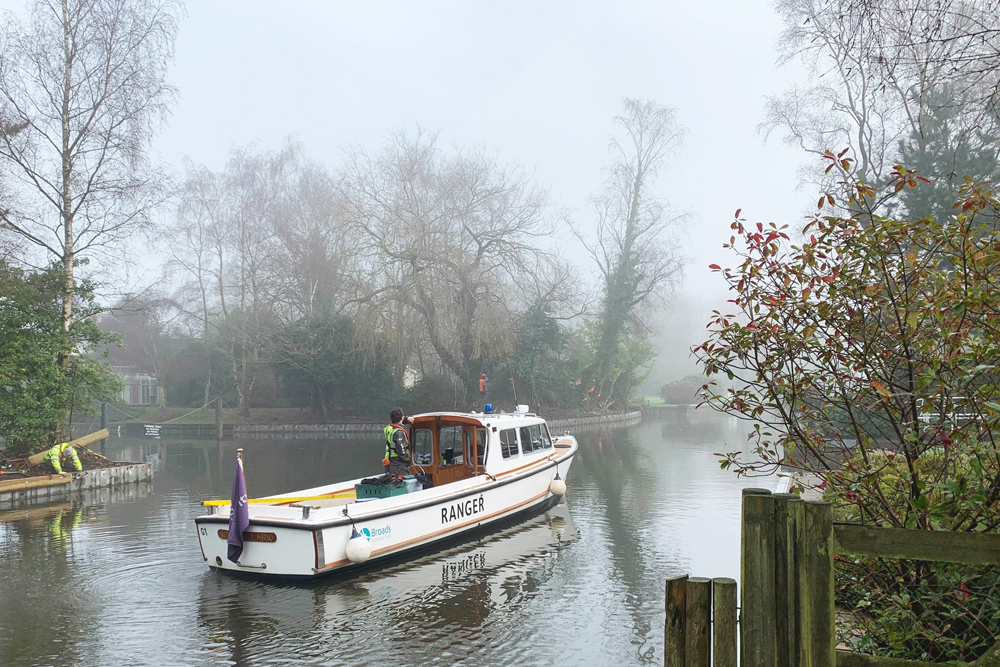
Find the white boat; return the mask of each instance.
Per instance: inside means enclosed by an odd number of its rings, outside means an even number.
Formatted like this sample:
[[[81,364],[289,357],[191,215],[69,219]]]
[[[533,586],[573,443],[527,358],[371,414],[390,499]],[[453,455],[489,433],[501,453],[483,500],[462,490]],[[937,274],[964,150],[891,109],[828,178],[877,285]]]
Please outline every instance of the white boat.
[[[243,551],[236,563],[226,558],[230,512],[229,501],[206,501],[211,513],[195,518],[202,555],[210,568],[284,577],[313,577],[364,566],[460,537],[558,502],[566,491],[565,478],[579,445],[573,435],[551,436],[545,420],[520,407],[518,412],[506,414],[440,412],[411,416],[411,446],[414,463],[410,471],[423,473],[430,482],[429,487],[385,498],[357,498],[356,488],[362,480],[352,480],[249,501],[249,525],[243,533]]]

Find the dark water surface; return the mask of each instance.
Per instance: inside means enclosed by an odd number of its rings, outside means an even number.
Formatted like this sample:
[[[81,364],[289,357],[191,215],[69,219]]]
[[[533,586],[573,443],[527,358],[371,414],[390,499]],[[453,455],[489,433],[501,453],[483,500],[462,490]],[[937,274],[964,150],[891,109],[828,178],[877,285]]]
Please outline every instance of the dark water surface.
[[[0,666],[135,665],[621,665],[662,663],[663,581],[674,574],[738,577],[740,488],[772,485],[771,480],[743,480],[721,470],[712,452],[740,446],[746,439],[743,425],[706,411],[688,411],[631,429],[578,433],[582,446],[569,475],[567,499],[550,511],[473,541],[345,579],[325,579],[306,584],[271,583],[211,573],[201,558],[193,521],[203,499],[228,497],[237,446],[244,446],[249,492],[256,497],[379,472],[382,452],[379,440],[256,440],[239,442],[110,440],[107,455],[118,460],[153,460],[158,469],[153,484],[0,513]]]

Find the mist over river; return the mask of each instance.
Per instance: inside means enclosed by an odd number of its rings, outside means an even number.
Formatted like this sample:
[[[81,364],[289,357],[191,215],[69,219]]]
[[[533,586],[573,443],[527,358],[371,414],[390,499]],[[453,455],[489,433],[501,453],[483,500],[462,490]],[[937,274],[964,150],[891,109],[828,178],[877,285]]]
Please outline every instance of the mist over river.
[[[111,439],[106,454],[115,460],[150,460],[157,470],[153,483],[0,513],[0,664],[6,667],[138,665],[550,665],[661,664],[664,579],[679,574],[739,577],[740,491],[744,486],[773,486],[774,479],[745,480],[721,469],[713,453],[745,443],[746,426],[706,410],[677,410],[660,420],[627,429],[577,432],[581,448],[569,474],[567,498],[555,508],[469,541],[345,578],[329,578],[307,583],[277,583],[211,573],[200,554],[193,519],[202,513],[201,500],[228,497],[237,447],[244,447],[250,496],[262,496],[380,472],[380,439],[201,441]]]

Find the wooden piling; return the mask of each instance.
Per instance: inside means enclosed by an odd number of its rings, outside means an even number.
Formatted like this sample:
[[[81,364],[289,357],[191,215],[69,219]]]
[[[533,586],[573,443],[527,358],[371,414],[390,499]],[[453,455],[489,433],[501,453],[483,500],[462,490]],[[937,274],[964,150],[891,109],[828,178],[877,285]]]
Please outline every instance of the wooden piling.
[[[713,659],[714,667],[737,667],[737,584],[735,580],[730,578],[714,578],[712,595],[713,617]]]
[[[710,637],[711,633],[711,580],[707,578],[694,577],[687,579],[686,592],[686,604],[687,616],[685,637],[686,653],[686,667],[711,667]]]
[[[740,664],[744,667],[773,667],[776,663],[775,606],[775,518],[774,500],[769,491],[761,489],[743,489],[742,546],[741,569],[742,573],[740,641],[741,657]]]
[[[221,398],[217,398],[215,402],[215,420],[217,441],[222,441],[224,429],[223,414],[222,402]]]
[[[664,632],[665,637],[664,660],[664,667],[684,667],[686,663],[686,603],[687,581],[688,577],[685,575],[666,580],[666,596],[665,597],[666,613]]]
[[[802,543],[804,575],[799,579],[805,583],[801,604],[808,622],[808,636],[802,639],[806,643],[809,661],[803,667],[835,667],[836,661],[834,594],[834,544],[832,514],[832,505],[828,502],[805,502],[804,507],[805,530]]]

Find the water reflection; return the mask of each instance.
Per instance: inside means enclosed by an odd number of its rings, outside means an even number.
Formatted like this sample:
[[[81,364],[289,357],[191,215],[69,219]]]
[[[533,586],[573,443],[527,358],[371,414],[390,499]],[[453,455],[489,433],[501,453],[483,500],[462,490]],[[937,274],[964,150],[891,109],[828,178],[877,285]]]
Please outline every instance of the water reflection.
[[[148,496],[153,486],[146,482],[115,489],[89,490],[75,494],[70,500],[43,504],[27,504],[19,508],[0,511],[0,601],[0,632],[0,665],[22,664],[26,654],[34,660],[31,664],[86,664],[82,645],[67,639],[68,624],[92,617],[101,604],[89,591],[93,582],[90,546],[95,535],[102,533],[109,525],[107,510],[112,504]]]
[[[481,537],[476,540],[343,579],[328,579],[302,584],[278,583],[223,576],[204,577],[200,591],[199,620],[213,640],[212,655],[241,665],[252,652],[277,653],[293,639],[298,660],[323,657],[325,664],[355,664],[378,661],[412,664],[417,655],[451,654],[450,663],[459,663],[470,655],[451,646],[460,639],[472,642],[467,648],[472,649],[490,625],[517,622],[518,609],[538,595],[544,583],[553,576],[561,550],[574,542],[577,535],[565,503],[521,523]]]
[[[261,496],[379,472],[382,446],[375,440],[204,441],[111,440],[106,455],[119,460],[145,460],[159,467],[151,490],[134,487],[0,514],[0,665],[16,667],[42,665],[176,665],[353,664],[442,665],[521,664],[606,665],[659,663],[662,648],[663,580],[675,574],[739,577],[739,488],[759,484],[720,470],[715,453],[745,441],[744,425],[704,412],[676,411],[662,421],[624,430],[578,434],[582,446],[568,478],[567,500],[551,510],[471,541],[353,576],[301,584],[230,577],[208,571],[198,547],[192,519],[202,512],[200,500],[228,496],[238,446],[244,448],[250,494]]]

